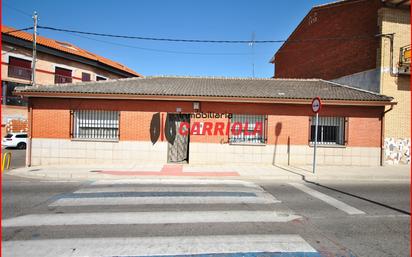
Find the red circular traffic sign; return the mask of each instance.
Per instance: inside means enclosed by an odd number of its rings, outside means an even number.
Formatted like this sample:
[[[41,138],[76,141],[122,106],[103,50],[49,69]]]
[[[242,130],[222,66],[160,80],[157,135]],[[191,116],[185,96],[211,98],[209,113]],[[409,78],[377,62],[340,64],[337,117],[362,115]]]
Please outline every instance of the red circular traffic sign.
[[[311,106],[312,108],[312,110],[314,113],[318,113],[321,109],[322,104],[321,101],[320,97],[316,97],[314,98],[313,98]]]

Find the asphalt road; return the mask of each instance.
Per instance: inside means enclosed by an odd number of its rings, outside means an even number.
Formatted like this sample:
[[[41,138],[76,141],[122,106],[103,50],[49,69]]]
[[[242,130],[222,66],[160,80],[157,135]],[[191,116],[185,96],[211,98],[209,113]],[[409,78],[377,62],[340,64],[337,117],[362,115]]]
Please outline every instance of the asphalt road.
[[[314,183],[262,182],[248,183],[204,180],[186,182],[180,179],[173,182],[127,180],[123,181],[86,181],[82,182],[42,181],[3,175],[3,256],[36,256],[150,256],[159,255],[186,256],[200,253],[204,256],[224,256],[217,253],[233,253],[228,256],[409,256],[409,221],[409,183],[359,183],[355,182],[312,184]]]

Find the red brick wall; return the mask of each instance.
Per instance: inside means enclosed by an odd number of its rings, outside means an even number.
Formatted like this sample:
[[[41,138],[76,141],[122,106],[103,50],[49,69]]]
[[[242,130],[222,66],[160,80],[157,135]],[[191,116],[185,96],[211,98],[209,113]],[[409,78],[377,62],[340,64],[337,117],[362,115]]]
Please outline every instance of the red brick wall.
[[[369,147],[376,147],[380,146],[381,140],[381,134],[380,127],[381,123],[379,118],[369,118],[355,117],[351,117],[348,124],[349,126],[348,142],[348,146]]]
[[[149,127],[152,115],[157,112],[162,112],[165,121],[167,112],[175,112],[177,107],[182,108],[183,112],[192,112],[192,102],[156,101],[109,100],[45,99],[32,99],[33,109],[33,138],[70,138],[70,109],[90,109],[117,110],[121,111],[120,120],[120,140],[129,140],[150,141]],[[268,114],[268,144],[287,144],[289,138],[291,145],[303,145],[308,144],[309,130],[309,116],[313,115],[309,106],[276,104],[228,103],[201,102],[201,112],[249,114]],[[329,106],[325,105],[322,109],[322,116],[338,116],[349,117],[349,123],[348,146],[380,146],[381,130],[379,118],[384,107],[335,106]],[[227,142],[227,136],[212,136],[194,135],[190,137],[191,142],[199,142],[218,143]],[[276,127],[278,123],[282,125],[278,137],[276,137]],[[191,122],[198,121],[212,121],[207,119],[192,119]],[[224,118],[217,121],[228,122]]]
[[[379,33],[378,27],[377,14],[378,9],[381,5],[379,0],[357,0],[353,1],[347,1],[329,6],[313,8],[291,35],[288,40],[279,50],[276,54],[274,62],[275,66],[275,78],[313,78],[332,79],[351,74],[371,69],[376,68],[377,56],[377,51],[379,39],[373,36]],[[315,40],[322,38],[352,38],[359,36],[366,36],[370,39],[356,40]],[[304,40],[304,42],[292,42],[292,41]]]
[[[58,109],[53,109],[52,107],[49,109],[33,109],[32,124],[33,124],[31,134],[33,138],[70,138],[70,110]]]

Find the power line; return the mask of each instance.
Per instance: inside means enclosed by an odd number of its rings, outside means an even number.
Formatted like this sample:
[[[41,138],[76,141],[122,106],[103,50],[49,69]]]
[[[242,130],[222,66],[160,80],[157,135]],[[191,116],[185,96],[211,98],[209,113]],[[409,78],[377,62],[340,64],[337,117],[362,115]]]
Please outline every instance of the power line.
[[[44,26],[38,26],[38,28],[43,29],[55,31],[66,32],[78,34],[98,36],[105,37],[119,38],[130,39],[144,40],[157,41],[178,42],[191,43],[220,43],[243,44],[252,44],[273,43],[282,43],[286,42],[290,43],[311,42],[330,40],[337,41],[365,40],[377,39],[374,36],[362,35],[347,37],[336,37],[322,38],[318,38],[299,40],[216,40],[194,39],[185,39],[169,38],[147,37],[139,36],[121,35],[102,33],[73,30],[59,28]]]
[[[9,5],[10,4],[7,4],[3,2],[3,6],[4,6],[21,14],[29,17],[32,18],[32,15],[22,10]]]
[[[207,53],[201,52],[192,52],[180,51],[166,50],[160,49],[148,48],[140,47],[132,45],[113,42],[109,41],[101,40],[85,36],[72,33],[68,33],[71,35],[91,40],[98,42],[114,45],[130,48],[148,51],[166,53],[177,54],[198,55],[212,55],[216,56],[221,55],[229,56],[242,55],[252,55],[249,53],[215,53],[211,52]]]
[[[5,34],[10,34],[15,32],[24,31],[30,30],[34,28],[32,27],[28,27],[26,28],[18,29],[10,31],[5,32],[1,32]]]
[[[64,29],[44,26],[38,26],[38,28],[56,31],[67,32],[79,34],[92,35],[96,36],[109,37],[119,38],[132,39],[144,40],[159,41],[177,42],[196,43],[238,43],[243,44],[252,43],[252,41],[250,40],[215,40],[193,39],[187,39],[165,38],[145,37],[139,36],[119,35],[102,33],[88,32],[73,30]],[[280,43],[286,40],[255,40],[253,43]]]

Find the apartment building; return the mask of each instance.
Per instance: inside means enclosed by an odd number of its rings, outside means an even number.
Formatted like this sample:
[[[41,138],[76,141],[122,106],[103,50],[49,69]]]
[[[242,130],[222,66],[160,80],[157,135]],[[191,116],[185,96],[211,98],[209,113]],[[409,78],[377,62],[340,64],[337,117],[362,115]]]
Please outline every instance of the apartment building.
[[[35,76],[36,85],[45,85],[97,81],[133,77],[140,77],[140,74],[125,66],[117,62],[90,52],[71,43],[59,41],[41,36],[37,36],[37,56]],[[30,32],[18,31],[14,28],[6,26],[2,26],[2,66],[1,70],[2,86],[2,133],[17,131],[15,132],[27,131],[27,100],[12,93],[16,88],[28,86],[32,84],[32,59],[33,36]]]
[[[387,163],[410,163],[410,121],[411,117],[410,74],[410,46],[411,42],[410,17],[410,0],[345,0],[313,7],[275,54],[270,62],[274,64],[274,78],[321,78],[382,94],[392,96],[397,104],[390,108],[388,106],[383,126],[385,139],[384,153]]]

